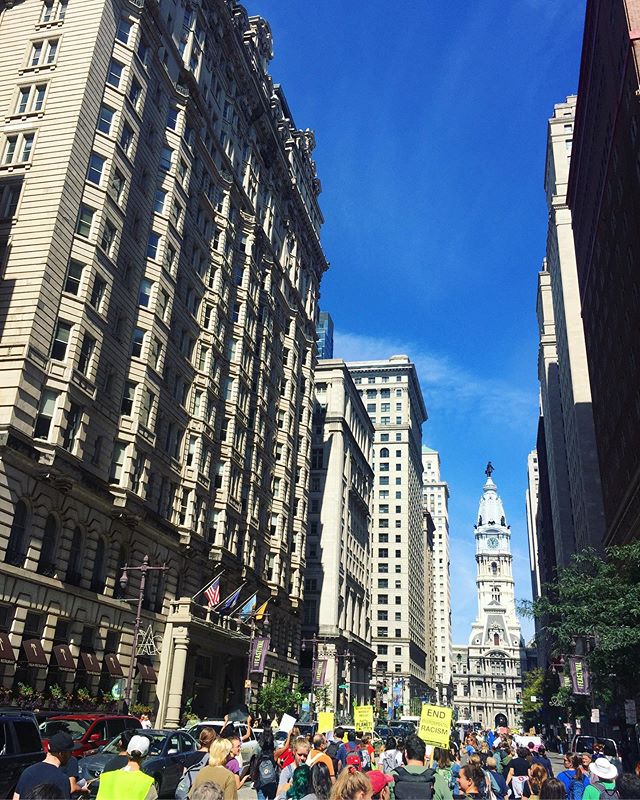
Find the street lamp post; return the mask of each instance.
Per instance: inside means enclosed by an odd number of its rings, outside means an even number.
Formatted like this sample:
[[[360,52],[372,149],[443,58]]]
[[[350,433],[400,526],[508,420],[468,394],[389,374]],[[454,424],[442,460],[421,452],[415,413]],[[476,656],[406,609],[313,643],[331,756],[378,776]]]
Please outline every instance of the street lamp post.
[[[149,563],[149,557],[145,554],[142,564],[136,567],[125,565],[119,580],[120,587],[122,588],[123,592],[127,590],[129,580],[128,573],[132,571],[137,571],[141,573],[141,578],[137,601],[137,612],[134,627],[132,651],[129,666],[125,690],[125,700],[128,710],[130,709],[134,667],[138,638],[141,625],[141,615],[146,583],[146,576],[148,571],[152,570],[165,571],[169,569],[166,565],[158,566],[151,566]],[[120,598],[127,602],[134,602],[135,598]]]

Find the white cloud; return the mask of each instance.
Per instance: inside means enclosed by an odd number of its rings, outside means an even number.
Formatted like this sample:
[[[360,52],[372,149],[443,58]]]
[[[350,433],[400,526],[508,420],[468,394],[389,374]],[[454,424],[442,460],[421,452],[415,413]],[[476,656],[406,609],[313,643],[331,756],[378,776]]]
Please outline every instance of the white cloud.
[[[437,412],[441,416],[460,418],[468,418],[470,413],[490,418],[496,423],[520,430],[531,425],[531,420],[537,418],[535,396],[498,376],[473,374],[446,356],[428,351],[415,342],[392,337],[376,337],[336,330],[334,337],[334,355],[347,361],[378,360],[400,353],[408,355],[416,367],[429,413]]]

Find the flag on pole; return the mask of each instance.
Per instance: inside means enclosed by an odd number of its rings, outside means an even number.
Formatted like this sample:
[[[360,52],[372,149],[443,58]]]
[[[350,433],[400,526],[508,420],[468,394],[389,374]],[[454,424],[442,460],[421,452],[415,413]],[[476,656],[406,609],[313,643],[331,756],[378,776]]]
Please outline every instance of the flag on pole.
[[[266,610],[269,602],[268,598],[257,610],[254,617],[256,622],[262,622],[266,614]]]
[[[207,599],[207,603],[210,608],[220,603],[220,577],[216,577],[211,583],[204,591],[205,596]]]
[[[250,617],[255,608],[257,601],[257,591],[245,603],[240,609],[238,615],[240,619],[242,619]]]
[[[215,610],[218,614],[222,615],[230,613],[230,612],[237,602],[240,594],[245,584],[243,584],[231,593],[231,594],[226,597],[224,601],[216,606]]]
[[[190,599],[194,602],[198,596],[207,590],[217,590],[217,598],[209,602],[209,607],[220,602],[220,596],[219,581],[226,570],[222,570],[210,581],[209,581],[196,592]]]

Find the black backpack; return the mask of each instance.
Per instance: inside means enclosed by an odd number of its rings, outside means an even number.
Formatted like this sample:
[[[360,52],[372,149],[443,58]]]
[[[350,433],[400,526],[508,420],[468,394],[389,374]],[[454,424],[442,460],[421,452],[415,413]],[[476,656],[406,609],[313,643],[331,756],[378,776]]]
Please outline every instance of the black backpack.
[[[599,794],[600,800],[619,800],[620,796],[619,792],[615,787],[611,790],[608,790],[604,785],[604,784],[598,781],[598,782],[592,784],[592,786],[598,790]]]
[[[435,776],[434,770],[428,768],[418,774],[407,771],[403,766],[396,770],[396,774],[394,788],[394,792],[396,800],[430,800],[433,796]]]
[[[257,768],[257,776],[254,785],[256,788],[268,786],[278,782],[278,774],[276,766],[272,758],[265,756],[260,759]]]
[[[332,741],[325,750],[325,754],[331,758],[334,766],[334,770],[337,775],[338,767],[337,753],[341,743]]]

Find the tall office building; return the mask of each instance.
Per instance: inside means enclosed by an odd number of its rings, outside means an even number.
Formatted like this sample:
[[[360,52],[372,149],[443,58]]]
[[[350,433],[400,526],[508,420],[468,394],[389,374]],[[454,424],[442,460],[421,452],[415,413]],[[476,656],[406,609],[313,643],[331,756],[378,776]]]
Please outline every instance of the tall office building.
[[[573,237],[571,213],[567,205],[567,188],[571,158],[576,97],[570,95],[566,101],[555,105],[553,114],[548,123],[547,156],[545,174],[545,190],[549,215],[546,255],[546,266],[551,280],[551,293],[554,312],[558,377],[565,445],[571,512],[577,549],[601,546],[604,536],[604,516],[592,408],[590,381],[587,361]]]
[[[371,578],[372,572],[371,503],[373,486],[372,455],[374,429],[345,363],[339,360],[324,360],[317,365],[316,373],[310,482],[308,535],[306,557],[303,634],[305,646],[300,664],[307,669],[311,689],[311,667],[315,667],[329,693],[330,706],[339,714],[350,715],[351,705],[369,703],[373,656],[371,646]]]
[[[425,534],[423,524],[422,467],[421,457],[422,427],[427,415],[415,367],[407,356],[399,355],[386,360],[348,363],[348,367],[357,386],[375,430],[373,453],[374,485],[372,523],[374,555],[372,599],[373,647],[376,654],[375,671],[378,682],[387,680],[390,709],[397,713],[416,709],[427,690],[427,657],[425,643]]]
[[[242,696],[248,643],[246,627],[209,611],[196,591],[222,569],[222,598],[237,587],[273,599],[267,673],[297,674],[306,528],[316,311],[320,278],[327,265],[320,244],[319,184],[312,159],[314,134],[296,128],[284,94],[267,73],[272,41],[268,24],[231,0],[81,0],[23,0],[0,11],[0,105],[4,110],[0,134],[0,373],[0,513],[1,631],[18,663],[2,666],[4,685],[28,682],[38,691],[51,684],[107,689],[137,656],[136,700],[158,703],[157,724],[178,725],[184,696],[194,698],[194,708],[214,715]],[[133,647],[133,611],[117,597],[123,565],[139,566],[145,554],[168,571],[150,573],[144,597],[143,626],[153,634],[154,647]],[[75,672],[62,671],[59,646],[70,649]],[[140,573],[132,571],[127,594],[137,597]]]
[[[433,567],[432,572],[433,614],[427,617],[427,626],[433,627],[434,643],[435,675],[439,701],[446,703],[451,699],[451,608],[448,507],[449,495],[449,486],[441,477],[439,452],[423,445],[422,451],[424,504],[434,522],[433,545]]]
[[[606,525],[605,544],[622,543],[640,537],[640,344],[637,337],[640,326],[640,229],[637,223],[640,213],[640,175],[637,155],[640,144],[640,109],[637,102],[640,89],[640,0],[613,0],[609,3],[587,0],[586,14],[567,200],[571,211],[582,316],[591,384],[591,395]]]
[[[327,312],[319,312],[319,318],[317,326],[318,346],[318,359],[333,359],[333,350],[334,352],[333,337],[334,327],[331,315]]]

